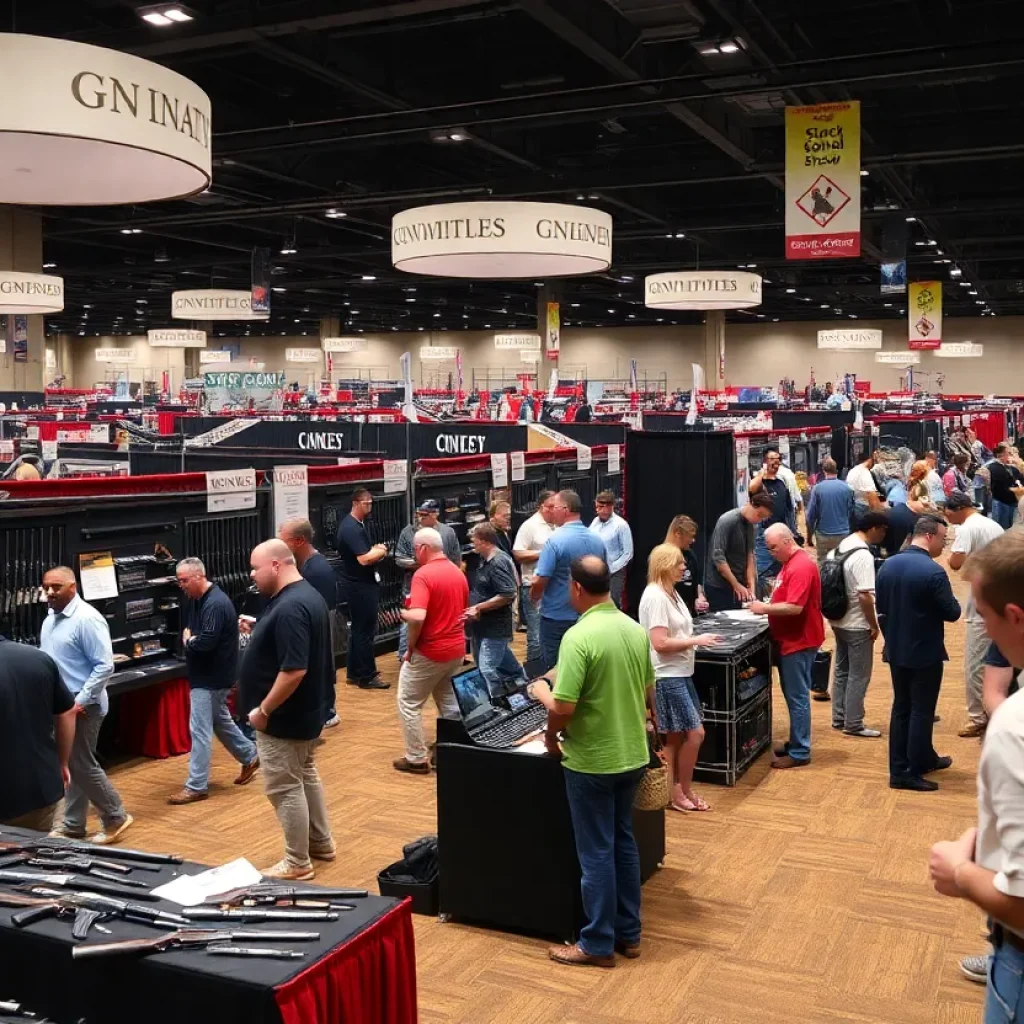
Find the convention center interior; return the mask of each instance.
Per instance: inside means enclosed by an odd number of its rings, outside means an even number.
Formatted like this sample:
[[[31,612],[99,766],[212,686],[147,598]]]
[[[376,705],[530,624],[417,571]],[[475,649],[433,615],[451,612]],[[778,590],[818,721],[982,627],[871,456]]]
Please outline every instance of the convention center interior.
[[[1024,19],[1009,0],[291,0],[9,0],[0,22],[0,1024],[1003,1024],[1024,1018],[1024,447]]]

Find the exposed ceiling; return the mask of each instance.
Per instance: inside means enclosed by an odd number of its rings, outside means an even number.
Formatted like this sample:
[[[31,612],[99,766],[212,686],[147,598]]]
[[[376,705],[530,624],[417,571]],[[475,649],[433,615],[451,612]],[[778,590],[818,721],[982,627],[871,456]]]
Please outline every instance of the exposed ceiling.
[[[17,31],[53,34],[133,52],[164,63],[196,81],[213,98],[214,180],[211,190],[190,200],[131,208],[45,209],[45,257],[67,281],[68,307],[47,329],[107,333],[169,325],[169,292],[176,287],[248,287],[251,248],[268,245],[275,254],[274,319],[253,333],[317,334],[321,317],[340,317],[342,331],[532,328],[536,322],[536,282],[474,283],[409,277],[390,268],[389,218],[402,208],[432,201],[495,197],[582,201],[608,210],[615,218],[614,265],[609,273],[560,284],[567,326],[674,322],[643,306],[642,278],[658,270],[755,266],[766,278],[764,305],[730,320],[900,317],[901,302],[878,292],[882,232],[908,232],[909,278],[948,280],[946,315],[1024,314],[1024,130],[1019,112],[1024,83],[1024,44],[1014,34],[1020,0],[837,0],[822,6],[791,0],[423,0],[395,4],[366,0],[190,0],[191,22],[158,28],[141,21],[139,5],[121,0],[55,0],[17,9]],[[862,101],[864,259],[787,263],[783,256],[783,106],[851,97]],[[969,288],[948,277],[957,266]],[[292,238],[297,253],[278,252]]]

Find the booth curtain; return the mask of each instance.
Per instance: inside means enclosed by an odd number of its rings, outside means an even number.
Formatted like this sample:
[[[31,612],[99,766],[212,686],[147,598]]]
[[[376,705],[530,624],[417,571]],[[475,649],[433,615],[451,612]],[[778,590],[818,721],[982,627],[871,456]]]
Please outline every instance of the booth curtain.
[[[417,1000],[414,937],[410,900],[406,900],[386,914],[371,928],[332,950],[329,955],[275,990],[275,998],[283,1024],[414,1024],[417,1018]]]
[[[189,726],[190,708],[190,693],[187,679],[179,678],[154,686],[127,692],[120,697],[120,711],[118,741],[120,747],[129,753],[154,758],[164,758],[189,753],[191,749],[191,739]]]
[[[988,449],[994,449],[995,445],[1006,439],[1007,435],[1007,428],[1005,412],[998,411],[980,415],[971,414],[971,426],[975,431],[979,439]]]

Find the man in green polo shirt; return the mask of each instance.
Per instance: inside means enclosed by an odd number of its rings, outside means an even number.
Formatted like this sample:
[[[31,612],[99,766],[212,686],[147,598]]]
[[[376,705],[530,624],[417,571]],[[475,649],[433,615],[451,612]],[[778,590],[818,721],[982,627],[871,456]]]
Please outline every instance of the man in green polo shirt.
[[[612,605],[610,598],[610,574],[605,560],[589,554],[571,563],[570,601],[580,617],[561,640],[553,692],[541,680],[530,685],[529,692],[549,711],[545,740],[551,755],[562,757],[565,781],[582,875],[582,900],[587,921],[575,946],[551,947],[550,958],[564,964],[615,967],[615,950],[630,959],[640,956],[641,890],[639,858],[632,828],[632,809],[635,792],[649,762],[646,728],[647,711],[653,710],[654,677],[647,631]],[[560,748],[558,734],[565,734]]]

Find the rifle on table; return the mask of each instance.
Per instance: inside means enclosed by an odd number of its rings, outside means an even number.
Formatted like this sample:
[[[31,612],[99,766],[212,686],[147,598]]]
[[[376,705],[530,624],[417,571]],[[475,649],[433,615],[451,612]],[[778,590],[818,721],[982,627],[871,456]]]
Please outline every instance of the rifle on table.
[[[55,874],[39,874],[31,872],[6,869],[0,869],[0,884],[20,884],[40,886],[50,886],[102,893],[116,897],[145,899],[154,901],[160,899],[148,890],[139,890],[124,886],[122,882],[116,883],[97,879],[87,875],[63,873]]]
[[[313,909],[354,909],[349,906],[335,901],[366,898],[368,890],[349,889],[305,888],[283,885],[262,883],[236,889],[205,899],[205,904],[226,908],[235,907],[301,907]]]
[[[228,944],[237,940],[288,941],[317,941],[321,935],[316,932],[307,932],[239,930],[184,929],[151,938],[126,940],[114,942],[83,944],[72,948],[73,959],[94,958],[132,954],[143,955],[151,953],[178,950],[195,950],[211,947],[210,952],[217,951],[217,955],[236,955],[283,959],[299,958],[306,954],[297,951],[268,948],[234,947]]]
[[[8,855],[15,856],[28,856],[52,860],[67,860],[69,864],[81,860],[87,860],[97,867],[104,870],[126,875],[137,869],[149,872],[157,872],[161,870],[160,866],[153,864],[147,864],[136,861],[126,863],[95,856],[95,851],[71,849],[54,845],[54,840],[19,842],[0,842],[0,858],[4,858]]]
[[[239,921],[243,922],[276,921],[337,921],[340,915],[337,909],[273,908],[238,908],[192,907],[182,909],[182,914],[189,922],[204,921]]]
[[[0,859],[0,870],[21,865],[28,867],[40,868],[58,872],[81,871],[93,877],[115,883],[125,887],[148,890],[151,886],[147,883],[123,877],[123,875],[100,868],[95,860],[82,857],[75,857],[53,860],[34,856],[30,853],[23,853]]]
[[[11,853],[16,849],[29,849],[37,844],[51,849],[71,851],[78,855],[89,857],[96,851],[96,846],[89,842],[53,837],[49,837],[44,840],[28,840],[18,839],[0,846],[0,852],[9,847]],[[103,847],[104,858],[133,862],[133,866],[141,867],[145,864],[172,865],[183,864],[182,856],[171,854],[159,854],[118,847]]]
[[[26,908],[12,915],[11,921],[15,927],[22,928],[37,921],[52,917],[73,917],[72,936],[77,939],[85,939],[90,929],[101,921],[116,918],[160,928],[176,929],[188,925],[187,920],[178,915],[92,893],[64,893],[39,889],[26,893],[0,893],[0,906]]]

